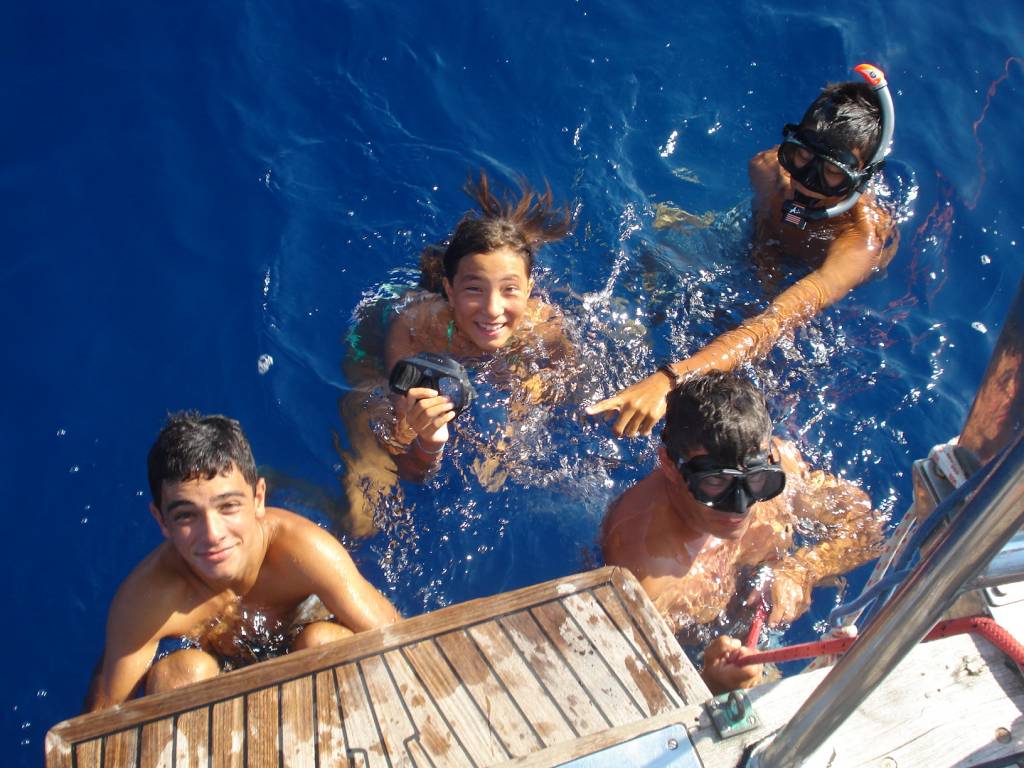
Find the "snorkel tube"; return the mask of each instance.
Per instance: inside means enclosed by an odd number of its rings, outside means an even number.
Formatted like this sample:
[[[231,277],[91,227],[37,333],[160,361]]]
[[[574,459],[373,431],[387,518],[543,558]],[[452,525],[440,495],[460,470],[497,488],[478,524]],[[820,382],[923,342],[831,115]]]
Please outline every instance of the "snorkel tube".
[[[848,211],[856,204],[868,182],[875,172],[880,169],[891,144],[895,122],[893,102],[883,70],[863,62],[854,69],[871,85],[877,96],[880,105],[881,133],[877,149],[864,169],[867,173],[855,191],[842,201],[826,209],[809,209],[797,203],[789,203],[784,208],[784,220],[796,224],[803,228],[808,220],[817,221],[836,217]]]

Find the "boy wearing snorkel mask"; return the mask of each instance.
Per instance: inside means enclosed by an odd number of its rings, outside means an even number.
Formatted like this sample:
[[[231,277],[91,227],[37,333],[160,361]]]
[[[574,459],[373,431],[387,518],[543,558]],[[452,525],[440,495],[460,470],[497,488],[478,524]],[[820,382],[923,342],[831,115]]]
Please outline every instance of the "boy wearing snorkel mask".
[[[686,377],[712,370],[731,370],[743,362],[767,355],[780,337],[798,327],[847,294],[889,263],[898,246],[898,233],[892,218],[866,189],[866,184],[881,167],[892,138],[894,119],[892,100],[882,71],[864,63],[856,68],[867,82],[850,82],[827,86],[809,107],[799,125],[785,125],[781,145],[757,154],[749,163],[754,215],[754,257],[762,266],[775,267],[784,256],[794,257],[814,269],[777,296],[763,312],[713,340],[689,358],[659,367],[651,376],[586,409],[590,415],[618,411],[612,430],[619,436],[647,435],[665,412],[665,398],[670,389]]]
[[[771,437],[771,424],[763,396],[751,381],[732,373],[714,372],[689,379],[669,394],[658,467],[612,503],[602,525],[601,544],[606,564],[626,567],[633,572],[653,602],[684,641],[707,640],[764,597],[770,607],[768,624],[790,623],[808,609],[813,587],[878,555],[883,519],[872,511],[867,494],[849,482],[809,468],[793,445]],[[732,638],[723,638],[706,654],[705,677],[711,687],[738,687],[755,683],[761,670],[707,662],[723,646],[732,651]],[[794,531],[798,526],[805,539],[796,547]]]

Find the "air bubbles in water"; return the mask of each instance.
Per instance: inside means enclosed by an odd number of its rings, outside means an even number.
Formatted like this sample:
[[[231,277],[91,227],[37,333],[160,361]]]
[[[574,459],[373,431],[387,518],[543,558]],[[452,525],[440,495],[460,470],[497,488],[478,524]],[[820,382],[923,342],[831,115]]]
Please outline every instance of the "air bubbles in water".
[[[272,356],[268,354],[263,354],[258,359],[257,364],[257,368],[260,375],[265,375],[270,369],[274,362]]]
[[[978,332],[983,334],[987,333],[987,327],[982,323],[977,321],[971,322],[971,327]]]
[[[980,257],[980,261],[982,265],[989,265],[991,262],[991,257],[987,254],[982,254]]]

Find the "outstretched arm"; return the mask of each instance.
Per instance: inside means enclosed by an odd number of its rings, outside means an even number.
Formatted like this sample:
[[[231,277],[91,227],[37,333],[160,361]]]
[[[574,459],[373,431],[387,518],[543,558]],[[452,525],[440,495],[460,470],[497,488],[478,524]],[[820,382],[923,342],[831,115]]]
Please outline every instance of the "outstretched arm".
[[[691,357],[672,364],[671,368],[681,379],[713,370],[729,371],[748,360],[766,356],[782,335],[805,323],[868,278],[878,261],[879,253],[867,240],[859,227],[854,227],[836,238],[823,265],[788,288],[773,301],[764,312],[743,322],[740,326],[719,336]],[[589,407],[586,413],[593,415],[614,411],[619,412],[612,431],[619,436],[647,435],[664,415],[666,397],[673,385],[673,380],[665,373],[660,371],[614,395]]]

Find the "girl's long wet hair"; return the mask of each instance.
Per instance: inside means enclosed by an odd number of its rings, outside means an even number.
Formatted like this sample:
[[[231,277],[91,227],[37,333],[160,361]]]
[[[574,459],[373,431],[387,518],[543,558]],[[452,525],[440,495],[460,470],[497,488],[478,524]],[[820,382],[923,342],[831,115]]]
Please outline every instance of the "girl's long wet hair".
[[[479,209],[466,213],[458,224],[447,246],[437,245],[428,246],[421,255],[421,287],[443,294],[442,278],[453,281],[462,258],[469,255],[489,252],[502,248],[509,248],[524,259],[527,275],[531,274],[536,250],[545,243],[560,240],[572,231],[571,215],[567,206],[555,207],[550,187],[546,182],[544,193],[535,192],[524,179],[518,179],[519,195],[517,201],[506,196],[500,199],[493,193],[486,173],[481,170],[477,181],[470,174],[463,188],[467,195],[475,201]]]

